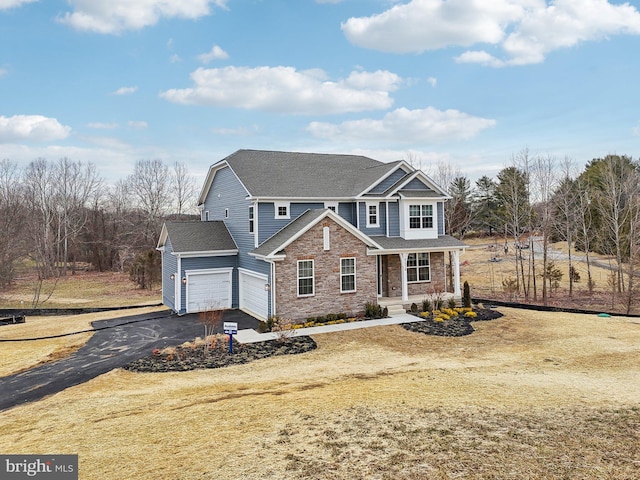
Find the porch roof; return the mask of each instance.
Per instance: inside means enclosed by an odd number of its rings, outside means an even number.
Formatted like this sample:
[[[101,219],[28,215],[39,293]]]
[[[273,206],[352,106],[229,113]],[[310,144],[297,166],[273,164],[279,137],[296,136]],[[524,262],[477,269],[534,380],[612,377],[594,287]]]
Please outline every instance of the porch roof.
[[[435,239],[427,239],[409,240],[399,237],[373,236],[370,238],[383,248],[379,250],[370,249],[369,254],[383,254],[403,252],[430,251],[445,251],[464,250],[468,246],[463,242],[449,235],[443,235]]]
[[[163,227],[157,247],[164,247],[168,238],[171,242],[172,252],[177,253],[208,252],[237,252],[238,247],[229,232],[223,221],[190,221],[186,222],[166,222]]]

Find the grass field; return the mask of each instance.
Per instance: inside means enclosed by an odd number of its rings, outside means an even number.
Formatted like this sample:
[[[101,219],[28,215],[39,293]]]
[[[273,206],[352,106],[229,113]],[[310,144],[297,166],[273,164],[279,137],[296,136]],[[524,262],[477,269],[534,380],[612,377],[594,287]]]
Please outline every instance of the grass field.
[[[43,281],[42,300],[53,290],[51,297],[39,306],[45,308],[68,308],[130,306],[156,304],[161,302],[160,286],[151,290],[140,289],[134,282],[130,281],[128,274],[117,272],[104,272],[82,271],[62,277],[56,283],[52,280]],[[31,308],[37,280],[28,275],[18,279],[13,285],[0,289],[0,308]]]
[[[17,407],[0,414],[0,451],[15,453],[79,453],[81,479],[396,479],[637,479],[640,469],[640,321],[618,317],[605,319],[594,316],[534,312],[503,308],[503,319],[473,324],[477,331],[468,337],[447,338],[411,333],[396,325],[315,336],[319,349],[299,356],[278,357],[224,369],[162,374],[140,374],[117,370],[33,404]]]

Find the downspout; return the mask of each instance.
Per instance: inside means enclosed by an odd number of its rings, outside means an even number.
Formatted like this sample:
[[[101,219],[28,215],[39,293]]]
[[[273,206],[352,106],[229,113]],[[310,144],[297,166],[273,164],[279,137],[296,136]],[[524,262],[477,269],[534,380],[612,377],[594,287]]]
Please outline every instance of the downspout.
[[[277,315],[276,302],[276,266],[274,261],[268,261],[270,265],[270,288],[269,292],[271,297],[271,315],[273,316]]]
[[[453,251],[454,275],[454,296],[461,297],[460,280],[460,264],[459,257],[460,251],[458,250]]]

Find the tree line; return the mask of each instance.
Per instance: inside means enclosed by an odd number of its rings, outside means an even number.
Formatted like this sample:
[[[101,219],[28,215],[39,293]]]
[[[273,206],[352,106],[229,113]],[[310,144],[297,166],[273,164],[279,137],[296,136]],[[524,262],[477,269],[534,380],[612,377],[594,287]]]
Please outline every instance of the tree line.
[[[101,178],[93,164],[64,158],[54,162],[39,157],[21,169],[16,163],[6,159],[0,161],[0,288],[14,281],[20,265],[27,265],[35,269],[38,281],[34,294],[33,307],[39,305],[51,295],[56,285],[43,292],[44,280],[59,278],[73,272],[78,268],[88,266],[100,271],[131,269],[132,276],[144,286],[150,286],[159,263],[154,248],[163,222],[170,217],[183,217],[192,211],[196,192],[195,181],[183,164],[177,163],[169,166],[160,160],[140,160],[135,164],[133,173],[110,186]]]
[[[566,241],[568,256],[567,277],[569,281],[569,297],[574,295],[574,284],[578,277],[572,252],[583,251],[587,269],[587,287],[592,293],[595,285],[592,275],[590,252],[596,252],[615,258],[608,281],[613,306],[616,301],[623,300],[628,314],[638,293],[638,275],[640,255],[640,162],[626,155],[611,155],[590,160],[581,171],[570,158],[558,159],[551,155],[532,155],[526,149],[512,156],[509,164],[498,173],[495,179],[485,176],[478,179],[473,186],[466,176],[454,171],[447,165],[439,165],[434,177],[442,185],[447,186],[451,197],[445,208],[446,231],[460,239],[472,233],[501,234],[505,239],[505,247],[519,249],[513,278],[507,280],[504,289],[522,296],[527,300],[542,301],[545,306],[557,280],[563,274],[549,258],[549,246],[551,242]],[[525,256],[520,253],[525,249],[529,253]]]
[[[526,149],[511,157],[510,162],[493,178],[482,176],[472,185],[468,177],[448,164],[440,163],[432,173],[435,181],[448,190],[451,200],[445,204],[445,224],[447,233],[462,239],[471,234],[499,234],[509,239],[507,248],[529,247],[527,256],[517,254],[514,276],[504,288],[529,300],[547,302],[560,272],[549,258],[549,243],[560,240],[566,242],[568,253],[569,296],[573,295],[576,276],[572,251],[584,252],[587,268],[587,287],[592,291],[595,284],[591,275],[590,251],[612,256],[616,261],[609,280],[613,301],[624,299],[629,311],[638,288],[636,279],[640,254],[640,162],[624,155],[612,155],[591,160],[581,170],[568,158],[558,159],[551,155],[533,155]],[[185,217],[194,212],[196,189],[195,181],[183,164],[168,165],[160,160],[139,160],[132,173],[114,184],[107,184],[92,164],[64,158],[52,162],[39,157],[23,168],[9,160],[0,160],[0,288],[14,281],[20,265],[34,267],[39,282],[34,295],[34,306],[45,300],[53,291],[42,292],[43,280],[58,278],[88,266],[99,271],[128,271],[141,286],[150,287],[159,276],[159,260],[154,248],[163,222],[167,219]]]

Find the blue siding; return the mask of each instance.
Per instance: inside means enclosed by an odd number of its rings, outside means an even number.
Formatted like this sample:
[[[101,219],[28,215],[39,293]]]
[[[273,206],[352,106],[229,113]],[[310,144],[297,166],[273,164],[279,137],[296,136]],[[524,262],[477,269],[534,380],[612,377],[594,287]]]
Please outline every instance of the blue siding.
[[[367,206],[366,202],[359,202],[359,216],[360,220],[359,229],[363,232],[368,235],[386,235],[386,207],[385,202],[373,202],[378,204],[378,221],[379,227],[371,228],[367,228]]]
[[[444,203],[442,202],[437,202],[437,206],[436,211],[437,209],[438,225],[438,235],[444,235],[445,233],[444,220]]]
[[[379,184],[374,187],[369,193],[383,193],[401,179],[408,174],[401,169],[395,171],[388,177]]]
[[[389,237],[399,237],[400,235],[399,202],[388,202],[389,218],[388,220],[389,224]]]
[[[356,227],[356,214],[357,216],[356,208],[356,204],[354,201],[349,203],[339,203],[338,208],[338,214],[344,219],[352,225]]]
[[[324,202],[314,203],[298,203],[290,202],[290,219],[275,219],[275,208],[274,203],[258,203],[258,219],[259,245],[269,238],[307,210],[324,209]]]
[[[170,240],[168,238],[165,245],[165,249],[162,253],[162,303],[173,310],[176,311],[175,300],[175,281],[170,278],[170,274],[177,274],[177,259],[172,253],[172,248]]]
[[[416,178],[410,182],[405,186],[401,189],[406,190],[411,190],[430,191],[434,191],[431,189],[421,181],[420,180]]]
[[[216,173],[204,204],[204,210],[209,210],[209,220],[223,220],[238,248],[237,260],[234,256],[235,264],[222,266],[235,266],[233,274],[233,307],[237,308],[239,304],[238,273],[236,268],[243,268],[270,276],[270,265],[247,254],[255,248],[254,234],[249,232],[249,208],[252,204],[247,198],[248,194],[238,179],[229,167],[224,167]],[[207,259],[202,263],[195,264],[190,268],[215,268],[207,265]],[[259,227],[260,215],[259,208],[254,217],[255,224]],[[229,213],[228,217],[224,217],[227,209]],[[225,258],[223,257],[211,257],[215,258]]]

